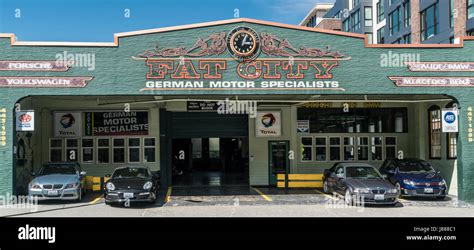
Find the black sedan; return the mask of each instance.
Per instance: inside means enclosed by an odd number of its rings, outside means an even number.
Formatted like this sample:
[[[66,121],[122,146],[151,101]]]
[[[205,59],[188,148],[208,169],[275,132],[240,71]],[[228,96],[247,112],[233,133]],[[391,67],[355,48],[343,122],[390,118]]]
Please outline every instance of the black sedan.
[[[159,185],[159,179],[158,174],[150,172],[150,168],[138,166],[126,166],[115,169],[112,176],[106,174],[106,177],[111,177],[105,184],[105,203],[108,204],[115,203],[136,202],[140,201],[154,203],[157,197],[157,192]]]
[[[335,164],[331,169],[324,171],[323,180],[323,188],[325,193],[330,193],[335,192],[343,195],[346,203],[352,205],[356,204],[358,202],[366,204],[395,204],[399,195],[398,189],[393,185],[384,179],[380,173],[371,165],[363,163],[345,163],[343,162]]]

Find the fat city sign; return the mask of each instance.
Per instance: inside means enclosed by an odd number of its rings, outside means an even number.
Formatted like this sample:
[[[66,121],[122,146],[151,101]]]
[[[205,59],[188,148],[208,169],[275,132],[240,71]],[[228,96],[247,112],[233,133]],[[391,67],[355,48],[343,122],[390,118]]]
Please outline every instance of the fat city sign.
[[[145,87],[141,91],[190,89],[194,90],[227,89],[263,89],[267,90],[278,89],[342,90],[338,81],[333,80],[332,70],[339,65],[339,61],[351,59],[350,57],[328,47],[324,49],[301,46],[298,50],[286,39],[281,39],[271,33],[258,33],[249,27],[241,26],[233,29],[229,32],[220,32],[212,34],[206,38],[199,38],[192,47],[171,47],[161,48],[157,46],[152,50],[147,50],[132,58],[145,61],[147,68]],[[233,70],[238,79],[226,79],[222,76]],[[227,51],[231,54],[231,58],[215,58]],[[264,58],[258,58],[261,53],[268,56]]]

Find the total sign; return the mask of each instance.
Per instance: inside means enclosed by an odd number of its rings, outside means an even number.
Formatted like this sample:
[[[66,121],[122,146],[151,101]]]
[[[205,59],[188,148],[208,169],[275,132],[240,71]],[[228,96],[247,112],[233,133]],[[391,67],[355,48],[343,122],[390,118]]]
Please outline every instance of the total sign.
[[[456,109],[443,109],[442,112],[442,132],[449,132],[447,133],[454,132],[458,132],[458,110]]]
[[[281,112],[279,111],[259,111],[258,113],[257,111],[256,122],[256,137],[280,137],[281,135]]]

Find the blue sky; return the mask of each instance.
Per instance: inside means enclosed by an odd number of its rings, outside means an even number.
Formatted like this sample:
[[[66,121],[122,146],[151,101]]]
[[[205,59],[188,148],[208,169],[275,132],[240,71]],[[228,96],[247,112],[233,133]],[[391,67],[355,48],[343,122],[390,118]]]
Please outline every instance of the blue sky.
[[[15,33],[18,39],[22,41],[67,41],[106,42],[113,41],[113,33],[178,25],[234,18],[234,10],[238,8],[240,17],[245,17],[291,24],[298,24],[315,4],[319,2],[326,3],[335,1],[333,0],[184,0],[0,0],[0,33]],[[128,9],[130,14],[129,18],[124,17]]]

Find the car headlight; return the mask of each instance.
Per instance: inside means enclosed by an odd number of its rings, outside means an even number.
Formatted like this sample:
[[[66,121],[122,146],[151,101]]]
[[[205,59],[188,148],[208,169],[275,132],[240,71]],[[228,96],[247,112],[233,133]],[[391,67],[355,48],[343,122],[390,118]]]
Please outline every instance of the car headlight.
[[[79,183],[69,183],[71,184],[67,184],[65,187],[65,189],[68,189],[73,188],[79,186]]]
[[[445,186],[446,185],[446,181],[444,179],[437,184],[440,186]]]
[[[148,190],[152,188],[153,185],[152,182],[146,182],[143,187],[144,190]]]
[[[415,184],[412,180],[404,179],[403,182],[404,184],[412,186],[415,186]]]
[[[354,188],[354,193],[365,194],[371,193],[370,192],[370,190],[368,189],[362,189],[356,188],[355,190]]]
[[[107,183],[106,188],[111,191],[115,190],[115,186],[112,182],[108,182],[110,183]]]
[[[387,193],[394,194],[395,194],[399,191],[395,188],[393,189],[389,189],[388,188]]]
[[[41,186],[38,184],[30,184],[30,189],[41,189]]]

